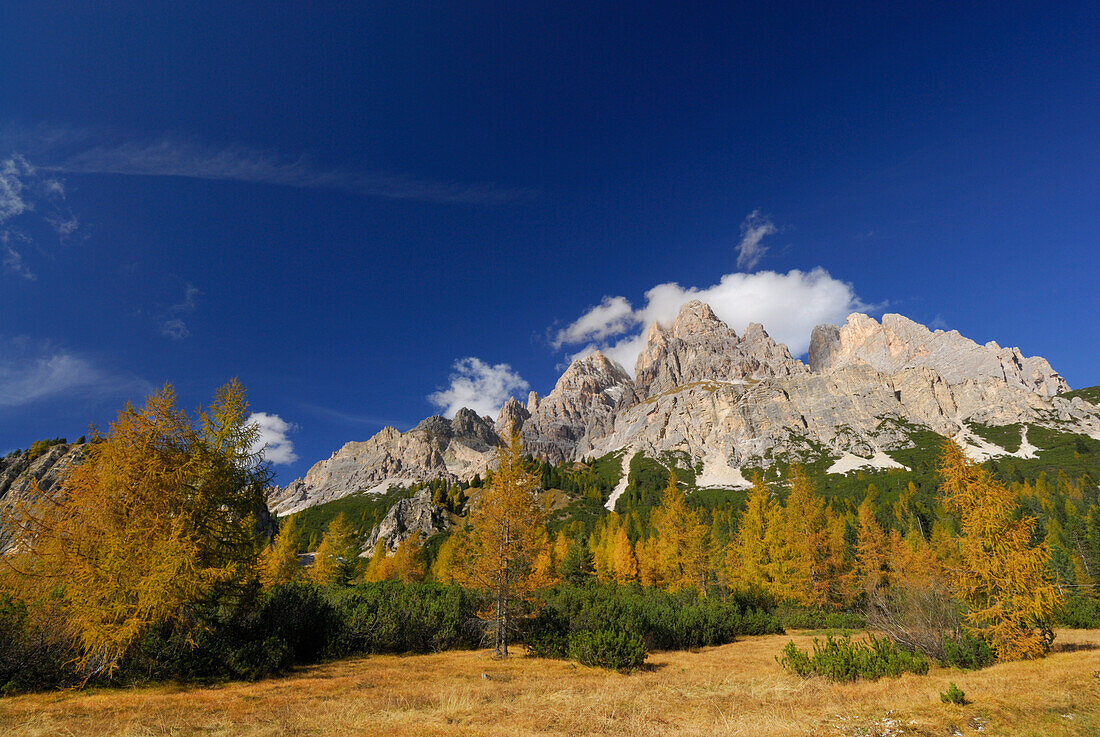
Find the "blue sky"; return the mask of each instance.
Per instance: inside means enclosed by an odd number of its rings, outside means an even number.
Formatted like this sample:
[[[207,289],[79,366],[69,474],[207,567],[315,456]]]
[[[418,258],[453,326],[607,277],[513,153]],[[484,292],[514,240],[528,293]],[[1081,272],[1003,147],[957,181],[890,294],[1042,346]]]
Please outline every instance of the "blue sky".
[[[631,336],[696,292],[720,302],[736,331],[755,318],[798,351],[815,321],[841,318],[850,309],[899,312],[919,321],[1046,356],[1074,387],[1100,384],[1097,350],[1100,137],[1099,10],[1095,3],[840,4],[460,3],[268,3],[85,4],[41,2],[0,8],[0,452],[111,420],[121,405],[168,381],[193,408],[230,377],[240,377],[268,431],[289,441],[276,451],[280,479],[290,480],[349,440],[367,438],[387,423],[406,429],[423,417],[463,402],[490,404],[506,393],[548,392],[569,357],[595,343],[628,360]]]

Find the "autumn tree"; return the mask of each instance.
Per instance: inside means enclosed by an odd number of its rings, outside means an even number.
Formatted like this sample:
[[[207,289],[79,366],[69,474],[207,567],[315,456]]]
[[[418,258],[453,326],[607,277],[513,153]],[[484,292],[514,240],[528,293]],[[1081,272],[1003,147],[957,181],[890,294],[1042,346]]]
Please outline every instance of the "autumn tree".
[[[423,551],[422,534],[417,530],[398,544],[391,560],[388,578],[393,578],[406,583],[421,579],[424,575]]]
[[[255,578],[259,541],[256,513],[264,509],[264,489],[272,477],[267,464],[253,450],[259,429],[250,423],[244,389],[234,380],[219,389],[210,407],[200,409],[195,420],[177,407],[175,391],[168,385],[150,397],[141,409],[127,403],[105,436],[96,433],[83,462],[68,469],[55,487],[15,511],[16,550],[22,551],[11,562],[24,598],[48,595],[59,601],[68,630],[80,643],[85,672],[110,674],[131,645],[159,624],[190,622],[205,603],[238,597]]]
[[[292,582],[300,574],[300,567],[298,555],[298,531],[295,517],[290,516],[282,525],[273,543],[265,550],[261,559],[261,581],[266,586],[273,586]]]
[[[1048,652],[1053,637],[1050,627],[1054,612],[1061,603],[1061,596],[1052,579],[1047,544],[1032,545],[1035,518],[1017,515],[1017,502],[1010,491],[981,466],[968,458],[957,444],[950,440],[944,443],[939,469],[943,481],[941,489],[945,506],[959,516],[961,523],[960,555],[963,566],[953,573],[958,595],[966,607],[965,618],[971,630],[988,641],[1000,659],[1036,658]]]
[[[728,578],[744,585],[770,590],[772,565],[770,544],[773,536],[769,530],[778,523],[778,510],[769,490],[758,475],[754,480],[745,508],[741,515],[736,535],[726,550],[726,565]]]
[[[674,471],[670,476],[660,505],[651,514],[651,521],[656,532],[658,556],[663,569],[666,586],[671,590],[694,589],[705,595],[713,565],[708,526],[701,521],[699,514],[688,506],[684,492],[679,487]]]
[[[358,573],[360,564],[360,546],[355,532],[345,515],[340,514],[329,522],[320,545],[315,553],[313,563],[309,570],[310,578],[317,583],[327,585],[333,584],[348,585]]]
[[[543,583],[535,573],[535,562],[542,546],[547,544],[544,526],[547,511],[539,496],[540,478],[524,459],[522,442],[518,433],[513,433],[495,454],[495,471],[469,514],[466,528],[462,531],[455,557],[457,562],[455,578],[459,583],[487,594],[487,606],[479,613],[491,631],[496,657],[508,657],[508,637],[531,594]]]

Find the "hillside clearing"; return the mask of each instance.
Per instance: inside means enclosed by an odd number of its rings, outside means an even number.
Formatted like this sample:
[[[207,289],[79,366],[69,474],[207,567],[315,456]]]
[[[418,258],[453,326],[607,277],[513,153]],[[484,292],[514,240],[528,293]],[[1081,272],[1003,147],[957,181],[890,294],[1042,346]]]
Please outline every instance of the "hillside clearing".
[[[654,652],[645,671],[626,676],[558,661],[517,657],[505,662],[491,660],[484,651],[461,651],[419,656],[370,656],[305,668],[288,677],[205,688],[173,686],[40,694],[0,699],[0,733],[15,736],[78,735],[471,735],[900,735],[1001,734],[1046,736],[1096,734],[1100,729],[1100,631],[1061,630],[1052,655],[1040,661],[1005,663],[975,673],[935,668],[928,675],[842,685],[816,679],[804,681],[783,671],[773,659],[789,638],[806,649],[813,643],[810,635],[748,637],[730,645],[689,652]],[[938,697],[951,680],[964,690],[970,705],[943,705]]]

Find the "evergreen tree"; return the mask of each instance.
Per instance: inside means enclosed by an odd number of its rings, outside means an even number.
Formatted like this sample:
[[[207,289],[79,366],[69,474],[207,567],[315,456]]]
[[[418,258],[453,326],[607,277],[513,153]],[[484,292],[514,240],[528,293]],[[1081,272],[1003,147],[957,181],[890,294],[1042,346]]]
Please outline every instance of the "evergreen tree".
[[[582,585],[593,577],[595,572],[591,550],[579,534],[573,539],[561,564],[560,572],[562,580],[574,586]]]

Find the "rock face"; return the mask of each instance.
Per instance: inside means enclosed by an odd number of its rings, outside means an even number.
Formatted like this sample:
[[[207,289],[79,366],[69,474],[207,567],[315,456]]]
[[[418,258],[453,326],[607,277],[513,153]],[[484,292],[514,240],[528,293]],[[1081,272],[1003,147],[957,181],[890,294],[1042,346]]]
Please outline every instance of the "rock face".
[[[556,463],[582,456],[592,449],[592,441],[610,431],[618,412],[637,403],[638,399],[633,382],[624,369],[599,351],[595,351],[588,356],[575,360],[558,380],[553,391],[544,398],[528,402],[536,407],[522,426],[522,436],[526,448],[535,455]]]
[[[399,544],[417,532],[425,539],[448,528],[450,521],[445,510],[433,504],[430,490],[422,490],[411,498],[400,500],[392,507],[384,518],[374,527],[363,548],[363,555],[369,557],[379,541],[383,542],[389,552],[395,551]]]
[[[994,425],[1028,423],[1100,436],[1100,408],[1078,397],[1071,400],[1056,395],[1069,387],[1044,358],[1025,358],[1018,350],[978,344],[954,332],[932,331],[899,315],[886,315],[881,322],[853,313],[844,326],[820,325],[813,332],[807,367],[757,324],[750,324],[741,337],[697,300],[684,305],[672,325],[650,327],[632,379],[622,367],[597,351],[572,363],[546,398],[531,392],[525,405],[509,398],[494,424],[465,409],[451,421],[434,416],[403,435],[390,427],[364,443],[350,443],[271,499],[281,514],[392,480],[467,479],[486,470],[501,436],[518,428],[527,449],[535,456],[558,463],[626,449],[623,468],[637,450],[652,456],[681,452],[704,471],[698,477],[724,483],[743,484],[742,465],[768,466],[779,458],[810,460],[826,454],[837,458],[837,468],[899,465],[883,452],[910,445],[913,427],[965,439],[973,422]]]
[[[807,372],[806,366],[793,358],[786,347],[775,342],[759,324],[750,324],[743,338],[739,338],[731,328],[717,318],[709,306],[696,299],[683,305],[674,323],[666,329],[654,322],[647,335],[647,345],[638,357],[635,372],[635,384],[638,394],[646,399],[686,384],[703,381],[727,381],[740,382],[780,376],[800,375]]]
[[[968,380],[994,378],[1045,396],[1053,396],[1069,390],[1065,380],[1042,357],[1024,357],[1018,348],[1003,348],[994,342],[980,345],[954,331],[931,330],[900,315],[885,314],[881,323],[863,314],[856,313],[849,316],[845,326],[822,325],[813,330],[809,354],[810,368],[817,373],[855,364],[865,364],[881,372],[891,374],[913,367],[927,367],[936,371],[950,384],[957,384]]]
[[[53,490],[66,470],[83,459],[87,444],[54,444],[42,455],[32,459],[28,451],[0,459],[0,554],[11,550],[13,530],[8,525],[13,522],[13,511],[19,506],[34,502],[41,493]]]
[[[492,424],[469,409],[461,409],[452,421],[440,416],[429,417],[407,432],[402,433],[391,427],[385,428],[365,442],[348,442],[329,458],[314,465],[304,478],[269,493],[268,506],[279,516],[363,490],[383,490],[393,483],[409,483],[441,477],[452,482],[485,472],[492,457],[492,450],[501,442]]]

